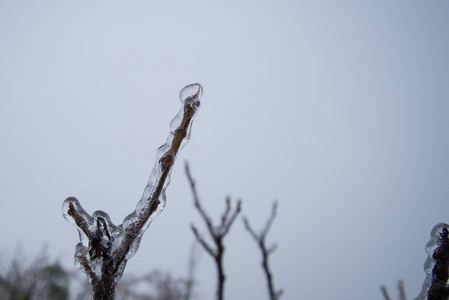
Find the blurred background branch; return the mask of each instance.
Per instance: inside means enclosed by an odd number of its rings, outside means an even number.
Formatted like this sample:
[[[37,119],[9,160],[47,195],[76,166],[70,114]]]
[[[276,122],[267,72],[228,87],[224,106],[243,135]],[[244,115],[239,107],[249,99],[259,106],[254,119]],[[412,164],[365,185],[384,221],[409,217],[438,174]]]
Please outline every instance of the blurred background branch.
[[[200,234],[195,226],[192,223],[192,230],[196,238],[206,251],[214,260],[217,270],[217,281],[216,300],[224,300],[224,288],[226,277],[223,264],[223,257],[225,249],[223,242],[224,237],[228,234],[230,228],[241,210],[241,200],[238,200],[236,208],[232,211],[230,197],[226,197],[226,208],[222,215],[220,224],[218,226],[214,226],[212,221],[205,211],[200,202],[193,177],[191,175],[188,163],[186,161],[185,166],[185,171],[192,191],[195,207],[201,216],[205,223],[210,236],[214,244],[214,247],[208,244]]]
[[[277,247],[275,243],[267,249],[266,242],[266,237],[276,216],[278,203],[277,201],[274,201],[272,207],[271,214],[266,223],[262,231],[258,235],[251,226],[247,218],[243,216],[243,221],[246,229],[250,234],[256,242],[262,254],[262,265],[267,281],[268,290],[270,298],[270,300],[275,300],[279,299],[283,292],[283,290],[276,291],[274,287],[273,276],[269,266],[269,255],[273,253]]]

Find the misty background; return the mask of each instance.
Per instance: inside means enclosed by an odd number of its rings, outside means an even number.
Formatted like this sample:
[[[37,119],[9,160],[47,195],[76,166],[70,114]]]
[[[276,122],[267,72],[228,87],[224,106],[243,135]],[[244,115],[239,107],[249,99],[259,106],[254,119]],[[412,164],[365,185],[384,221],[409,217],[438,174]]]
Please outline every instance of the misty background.
[[[185,277],[190,248],[194,239],[189,227],[193,221],[205,236],[206,228],[195,209],[183,166],[188,159],[204,207],[216,220],[222,212],[226,195],[243,200],[243,213],[255,228],[261,229],[270,213],[272,200],[279,200],[278,216],[268,235],[268,242],[276,242],[279,248],[270,258],[276,288],[284,288],[283,300],[304,299],[382,299],[379,287],[384,283],[395,296],[397,280],[403,279],[409,300],[418,295],[424,278],[425,247],[432,227],[440,222],[449,222],[449,130],[449,1],[200,1],[1,1],[0,6],[0,242],[1,252],[12,253],[20,245],[29,256],[37,254],[45,243],[66,268],[75,270],[73,259],[75,245],[79,242],[77,230],[61,217],[62,200],[75,195],[89,214],[104,209],[118,225],[133,210],[143,192],[154,163],[157,148],[165,142],[171,121],[181,107],[178,92],[189,83],[200,82],[204,89],[201,109],[193,125],[191,140],[178,156],[167,192],[167,205],[145,234],[138,252],[128,263],[125,273],[143,274],[155,268]],[[238,218],[225,240],[226,299],[268,299],[259,250]],[[196,273],[198,297],[211,300],[215,292],[215,265],[204,252]]]

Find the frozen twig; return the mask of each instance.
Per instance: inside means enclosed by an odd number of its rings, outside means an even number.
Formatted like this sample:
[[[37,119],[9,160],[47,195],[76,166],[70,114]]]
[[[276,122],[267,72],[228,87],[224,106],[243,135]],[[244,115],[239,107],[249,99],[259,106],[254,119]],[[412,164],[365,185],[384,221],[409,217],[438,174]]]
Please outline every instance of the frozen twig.
[[[196,238],[206,251],[214,259],[217,269],[217,285],[216,300],[224,300],[224,285],[226,277],[224,272],[223,263],[223,257],[225,248],[223,244],[223,239],[228,233],[231,226],[240,212],[241,208],[241,200],[237,200],[237,207],[232,211],[230,196],[226,198],[226,207],[221,219],[220,225],[214,228],[212,221],[203,208],[200,202],[196,189],[195,182],[191,175],[187,161],[185,167],[185,172],[191,187],[195,206],[205,223],[210,236],[214,243],[214,247],[210,246],[199,233],[196,227],[192,224],[191,228]]]
[[[250,225],[248,219],[244,216],[243,220],[245,227],[250,234],[258,245],[262,253],[262,265],[267,281],[268,291],[270,296],[270,300],[275,300],[279,299],[283,292],[282,289],[278,291],[275,290],[271,271],[270,270],[268,262],[269,255],[273,253],[277,249],[277,245],[275,243],[267,249],[266,242],[266,236],[276,216],[278,204],[276,200],[273,204],[271,214],[264,228],[259,235],[254,230]]]
[[[108,215],[102,211],[96,211],[90,216],[82,207],[76,198],[70,197],[65,200],[62,208],[63,216],[71,223],[77,227],[80,237],[80,243],[76,246],[75,259],[76,266],[87,274],[92,285],[95,300],[115,299],[116,286],[122,275],[127,262],[137,251],[143,234],[153,220],[165,207],[165,190],[169,183],[172,167],[179,151],[189,140],[192,123],[200,105],[200,99],[202,95],[202,87],[198,84],[192,84],[181,90],[180,97],[183,106],[170,124],[170,131],[166,143],[158,149],[155,165],[143,194],[134,211],[124,219],[123,224],[117,226],[112,223]]]
[[[421,292],[415,300],[445,300],[449,299],[449,286],[448,288],[449,280],[449,225],[443,223],[439,223],[432,229],[431,238],[426,247],[428,257],[425,263],[424,268],[426,273],[426,277],[422,287]]]

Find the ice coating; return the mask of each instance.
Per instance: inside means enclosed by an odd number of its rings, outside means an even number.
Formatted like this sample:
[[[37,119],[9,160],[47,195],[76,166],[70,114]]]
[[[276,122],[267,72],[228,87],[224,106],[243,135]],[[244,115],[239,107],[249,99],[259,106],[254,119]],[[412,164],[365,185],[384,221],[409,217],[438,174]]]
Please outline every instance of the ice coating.
[[[197,83],[195,83],[187,86],[183,88],[180,92],[179,97],[182,103],[185,103],[187,99],[187,101],[200,101],[201,98],[203,93],[203,89],[201,85]]]
[[[449,225],[443,223],[439,223],[432,229],[430,241],[426,244],[426,249],[428,256],[424,265],[424,268],[426,275],[421,292],[415,300],[440,299],[448,299],[449,295]]]
[[[79,201],[74,197],[69,197],[63,202],[62,211],[64,218],[77,227],[81,241],[76,245],[75,254],[75,266],[87,274],[92,285],[95,299],[114,299],[116,285],[121,277],[127,262],[138,250],[142,236],[153,220],[165,208],[166,198],[165,191],[170,181],[170,176],[173,164],[179,152],[189,141],[192,123],[200,105],[200,101],[203,91],[201,85],[196,83],[187,86],[180,91],[180,98],[183,105],[179,112],[170,123],[169,132],[166,142],[157,151],[155,164],[141,199],[137,204],[135,210],[124,219],[122,225],[117,226],[113,224],[108,214],[102,211],[96,211],[90,216],[82,207]]]
[[[78,200],[74,197],[69,197],[63,202],[62,211],[64,218],[69,222],[76,226],[78,230],[81,244],[87,247],[88,245],[88,234],[85,232],[90,230],[89,228],[92,221],[92,217],[83,209]],[[73,211],[76,211],[79,216],[77,217],[73,215]],[[77,224],[77,218],[81,218],[82,218]],[[82,222],[85,221],[85,223]]]
[[[188,142],[190,138],[191,126],[194,117],[200,105],[200,101],[203,91],[201,84],[196,83],[187,86],[182,89],[179,96],[183,106],[178,113],[170,123],[170,131],[165,144],[159,147],[157,151],[155,164],[152,171],[148,182],[141,199],[137,205],[135,211],[124,219],[123,224],[124,228],[128,228],[129,224],[135,222],[139,215],[139,211],[148,210],[157,203],[156,211],[152,213],[147,222],[143,225],[141,235],[147,229],[153,219],[162,211],[165,206],[166,201],[165,190],[170,182],[171,168],[176,158],[178,153]],[[164,179],[161,186],[161,179]],[[158,197],[154,197],[157,193]]]

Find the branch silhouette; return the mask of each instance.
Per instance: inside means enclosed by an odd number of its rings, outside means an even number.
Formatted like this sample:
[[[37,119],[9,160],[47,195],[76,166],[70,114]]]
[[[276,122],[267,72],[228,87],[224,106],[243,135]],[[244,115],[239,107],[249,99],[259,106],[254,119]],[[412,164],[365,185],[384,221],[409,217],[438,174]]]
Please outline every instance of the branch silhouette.
[[[224,286],[226,278],[223,265],[223,257],[225,249],[223,242],[224,237],[228,234],[230,228],[241,210],[241,200],[238,200],[236,208],[232,211],[230,197],[226,197],[226,209],[221,217],[221,221],[219,225],[215,227],[214,226],[212,221],[205,211],[200,202],[196,188],[195,181],[191,175],[188,163],[186,161],[185,170],[192,192],[195,207],[206,224],[206,227],[211,238],[214,244],[214,247],[207,242],[199,232],[197,228],[192,223],[191,228],[196,238],[206,251],[214,260],[217,270],[217,283],[216,300],[224,300]]]
[[[273,253],[277,249],[277,245],[275,244],[267,248],[266,241],[266,237],[269,231],[276,216],[278,203],[277,201],[274,201],[272,207],[271,214],[264,228],[260,233],[261,234],[256,234],[255,230],[251,227],[247,218],[243,216],[243,221],[246,229],[257,243],[261,251],[262,255],[262,265],[267,281],[268,291],[270,296],[270,300],[275,300],[279,299],[283,292],[283,290],[276,291],[274,287],[273,278],[269,265],[268,258],[269,260],[269,255]]]

